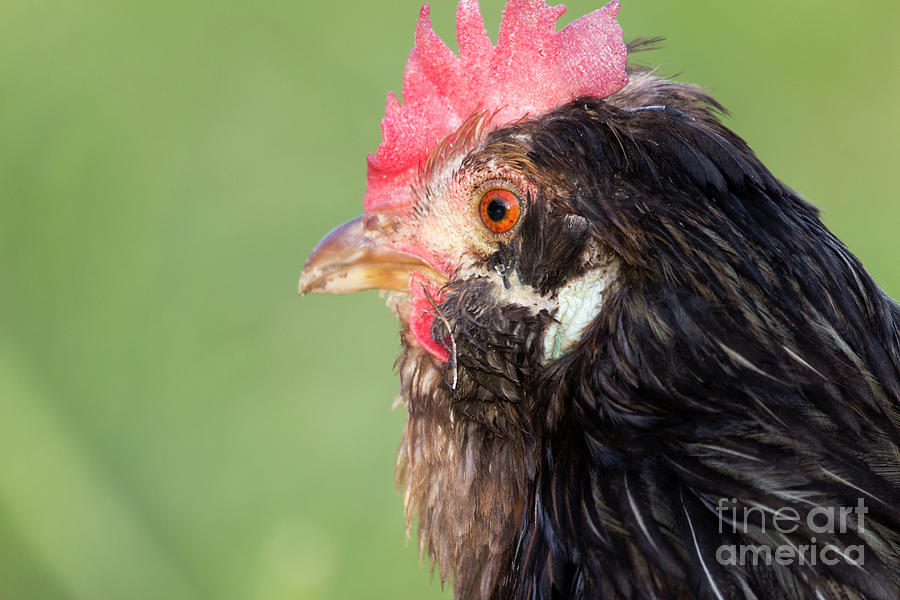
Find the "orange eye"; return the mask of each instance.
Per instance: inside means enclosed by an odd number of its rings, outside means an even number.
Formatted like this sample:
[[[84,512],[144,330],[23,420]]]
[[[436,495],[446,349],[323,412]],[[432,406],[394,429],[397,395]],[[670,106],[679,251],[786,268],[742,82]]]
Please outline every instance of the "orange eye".
[[[484,193],[479,204],[479,211],[482,222],[492,233],[501,234],[507,232],[517,223],[520,213],[520,204],[518,198],[511,192],[505,189],[493,189]]]

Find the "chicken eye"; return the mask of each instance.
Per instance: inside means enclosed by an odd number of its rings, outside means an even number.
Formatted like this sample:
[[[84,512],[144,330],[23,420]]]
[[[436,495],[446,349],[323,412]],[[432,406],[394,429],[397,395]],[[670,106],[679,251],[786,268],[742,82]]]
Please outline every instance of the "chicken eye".
[[[481,219],[486,228],[494,233],[499,234],[509,231],[518,221],[520,210],[520,204],[518,198],[511,192],[505,189],[493,189],[484,193],[480,199],[479,210]]]

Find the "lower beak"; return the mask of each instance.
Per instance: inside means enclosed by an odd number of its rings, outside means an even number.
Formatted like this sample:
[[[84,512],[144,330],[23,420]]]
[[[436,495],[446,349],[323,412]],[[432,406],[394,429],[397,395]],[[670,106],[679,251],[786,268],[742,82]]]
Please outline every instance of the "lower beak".
[[[307,260],[299,279],[299,292],[301,296],[308,293],[325,294],[341,294],[370,289],[409,291],[410,279],[413,273],[422,272],[436,281],[446,281],[446,277],[439,273],[418,257],[387,248],[380,233],[366,230],[364,214],[344,224],[335,229],[320,241]]]

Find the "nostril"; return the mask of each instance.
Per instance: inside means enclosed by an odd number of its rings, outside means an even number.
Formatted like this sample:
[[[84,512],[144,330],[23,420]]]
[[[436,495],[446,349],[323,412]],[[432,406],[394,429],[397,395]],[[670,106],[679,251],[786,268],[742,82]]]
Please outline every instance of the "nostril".
[[[367,230],[380,229],[379,225],[380,221],[378,214],[374,214],[366,217],[364,224],[364,228]]]
[[[384,233],[394,231],[400,226],[402,222],[399,216],[393,213],[384,211],[378,211],[367,215],[364,221],[364,228],[366,231]]]

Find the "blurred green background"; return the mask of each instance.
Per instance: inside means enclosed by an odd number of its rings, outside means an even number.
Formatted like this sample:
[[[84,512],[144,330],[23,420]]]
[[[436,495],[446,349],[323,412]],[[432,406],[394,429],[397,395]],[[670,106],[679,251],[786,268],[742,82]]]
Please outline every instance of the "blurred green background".
[[[295,297],[296,280],[306,255],[324,232],[361,211],[366,153],[377,146],[385,92],[399,88],[419,3],[412,0],[393,3],[199,0],[149,2],[4,0],[0,4],[0,332],[0,598],[193,599],[441,598],[440,588],[417,563],[416,543],[405,544],[400,499],[393,482],[394,458],[405,414],[389,409],[398,384],[391,367],[399,346],[394,319],[374,292],[351,297]],[[756,2],[624,0],[621,21],[628,37],[666,35],[665,47],[639,60],[706,86],[734,112],[729,124],[747,139],[777,175],[824,209],[824,219],[863,261],[887,291],[900,297],[900,196],[897,191],[900,115],[900,3],[760,0]],[[433,6],[435,28],[453,40],[453,3]],[[495,38],[502,1],[483,1],[488,30]],[[564,22],[600,6],[598,1],[571,1]]]

